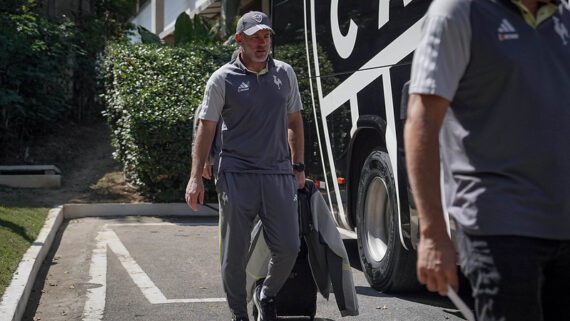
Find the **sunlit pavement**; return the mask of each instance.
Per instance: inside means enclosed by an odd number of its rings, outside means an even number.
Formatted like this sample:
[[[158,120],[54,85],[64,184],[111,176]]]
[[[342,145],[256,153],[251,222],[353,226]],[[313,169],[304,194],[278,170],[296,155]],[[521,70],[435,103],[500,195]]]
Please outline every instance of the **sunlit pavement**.
[[[187,218],[117,217],[113,218],[84,218],[67,221],[62,225],[52,249],[44,263],[36,282],[23,320],[231,320],[222,288],[219,262],[217,218]],[[352,260],[354,279],[360,306],[360,316],[341,318],[332,293],[329,302],[318,295],[316,320],[463,320],[454,306],[445,298],[423,292],[412,295],[394,296],[383,294],[369,287],[356,261],[356,240],[346,239],[345,244]]]

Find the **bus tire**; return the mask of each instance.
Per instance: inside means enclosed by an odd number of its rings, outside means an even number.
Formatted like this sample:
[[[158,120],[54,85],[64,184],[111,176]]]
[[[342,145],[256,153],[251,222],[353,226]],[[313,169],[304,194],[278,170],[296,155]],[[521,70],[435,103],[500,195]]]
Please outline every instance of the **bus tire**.
[[[356,210],[357,232],[357,239],[359,255],[363,271],[369,284],[377,290],[384,292],[395,292],[412,291],[421,289],[416,277],[415,269],[416,255],[415,251],[408,251],[402,246],[399,236],[395,183],[389,157],[387,152],[377,147],[365,159],[359,181]]]

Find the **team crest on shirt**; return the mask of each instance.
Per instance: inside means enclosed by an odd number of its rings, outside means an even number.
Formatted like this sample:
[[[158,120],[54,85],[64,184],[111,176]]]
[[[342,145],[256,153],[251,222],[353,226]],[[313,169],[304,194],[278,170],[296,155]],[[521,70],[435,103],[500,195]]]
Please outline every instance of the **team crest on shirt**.
[[[249,86],[249,80],[246,84],[246,82],[242,82],[239,86],[237,92],[240,93],[244,91],[248,91],[250,89]]]
[[[568,39],[570,39],[570,36],[568,30],[564,24],[562,23],[558,17],[553,17],[554,25],[554,29],[557,34],[561,37],[562,41],[565,46],[568,44]]]
[[[280,87],[282,84],[281,80],[279,77],[278,79],[276,75],[273,75],[274,81],[274,82],[280,91]]]

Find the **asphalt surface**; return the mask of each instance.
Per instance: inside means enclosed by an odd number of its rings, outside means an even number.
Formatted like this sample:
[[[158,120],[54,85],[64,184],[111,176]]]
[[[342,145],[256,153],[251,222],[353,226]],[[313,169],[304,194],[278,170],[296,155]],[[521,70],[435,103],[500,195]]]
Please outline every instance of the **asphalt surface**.
[[[219,261],[217,218],[184,218],[116,217],[112,218],[82,218],[63,222],[52,248],[40,271],[22,320],[28,321],[49,320],[153,320],[231,320],[221,285]],[[360,316],[341,318],[332,293],[329,302],[318,295],[316,320],[422,320],[465,320],[448,299],[426,292],[394,296],[379,292],[369,287],[360,268],[356,254],[356,240],[345,239],[345,245],[349,253],[360,307]]]

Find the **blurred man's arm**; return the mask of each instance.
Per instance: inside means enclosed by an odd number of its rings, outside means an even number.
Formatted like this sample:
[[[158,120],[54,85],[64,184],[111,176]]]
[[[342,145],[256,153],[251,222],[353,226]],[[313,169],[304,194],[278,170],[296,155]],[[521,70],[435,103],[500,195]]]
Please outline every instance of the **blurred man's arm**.
[[[197,211],[197,202],[203,204],[204,196],[204,188],[201,176],[202,176],[206,160],[215,134],[217,122],[201,119],[198,128],[192,154],[192,167],[190,179],[187,185],[185,198],[188,205],[195,211]]]
[[[425,284],[430,291],[436,291],[443,295],[447,294],[447,284],[457,290],[458,286],[456,267],[456,251],[448,235],[441,200],[439,141],[439,132],[447,109],[449,105],[449,101],[439,96],[411,94],[409,102],[407,118],[404,135],[405,144],[406,162],[413,195],[418,211],[420,234],[418,249],[417,276],[420,283]]]
[[[292,163],[304,163],[304,139],[303,122],[301,114],[302,112],[298,111],[293,113],[288,114],[288,140],[291,152],[291,159]],[[301,189],[305,186],[305,172],[293,171],[296,177],[298,182],[298,188]]]

